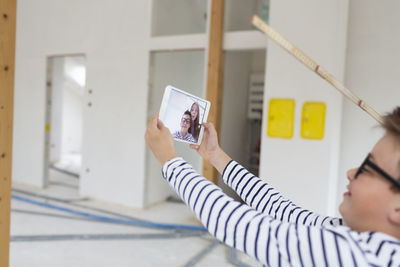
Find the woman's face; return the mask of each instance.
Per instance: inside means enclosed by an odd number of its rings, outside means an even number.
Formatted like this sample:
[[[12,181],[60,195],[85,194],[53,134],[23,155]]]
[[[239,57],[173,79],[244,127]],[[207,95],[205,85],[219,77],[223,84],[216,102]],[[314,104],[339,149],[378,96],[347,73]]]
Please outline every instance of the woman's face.
[[[199,109],[197,104],[195,103],[194,103],[191,108],[190,113],[191,111],[192,121],[196,120],[196,119],[198,115]]]
[[[347,225],[358,232],[373,231],[379,231],[378,227],[389,218],[390,211],[392,207],[397,207],[392,203],[398,203],[400,198],[399,194],[391,189],[392,184],[379,173],[367,166],[360,172],[358,176],[356,175],[358,168],[355,168],[348,171],[347,176],[349,183],[347,187],[348,192],[344,193],[344,197],[339,209],[342,216]],[[386,135],[380,139],[374,147],[371,152],[370,160],[383,170],[393,177],[399,177],[400,168],[398,163],[400,159],[400,151],[396,139],[392,136]]]

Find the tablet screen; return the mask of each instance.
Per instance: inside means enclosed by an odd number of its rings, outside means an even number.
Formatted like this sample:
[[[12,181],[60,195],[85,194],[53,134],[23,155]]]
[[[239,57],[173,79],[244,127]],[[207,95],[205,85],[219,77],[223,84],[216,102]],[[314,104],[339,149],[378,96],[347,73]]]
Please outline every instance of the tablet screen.
[[[160,112],[160,119],[166,127],[168,127],[175,140],[196,144],[200,144],[202,135],[202,123],[206,122],[210,105],[209,101],[205,100],[176,88],[171,86],[167,86],[164,94],[163,101]]]

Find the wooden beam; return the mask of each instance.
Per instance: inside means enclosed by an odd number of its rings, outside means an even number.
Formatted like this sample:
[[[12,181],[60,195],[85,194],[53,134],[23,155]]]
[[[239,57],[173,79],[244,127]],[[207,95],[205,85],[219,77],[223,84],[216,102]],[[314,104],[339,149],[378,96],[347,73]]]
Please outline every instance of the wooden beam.
[[[209,114],[208,120],[214,124],[218,133],[220,132],[221,126],[221,118],[223,90],[223,35],[224,31],[223,27],[224,15],[224,4],[225,0],[211,0],[211,11],[209,35],[208,67],[207,76],[207,86],[206,97],[211,103],[211,108]],[[218,173],[216,169],[207,162],[203,161],[203,176],[215,183],[217,183]]]
[[[15,50],[16,14],[16,0],[0,0],[0,266],[9,266],[10,221],[11,176],[12,156],[12,140],[13,118],[13,100],[14,84]]]

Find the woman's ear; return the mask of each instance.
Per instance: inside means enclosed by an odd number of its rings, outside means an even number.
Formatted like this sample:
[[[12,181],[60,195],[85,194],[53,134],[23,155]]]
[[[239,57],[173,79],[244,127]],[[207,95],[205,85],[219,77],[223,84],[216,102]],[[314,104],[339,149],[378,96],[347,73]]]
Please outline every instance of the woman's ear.
[[[391,208],[390,206],[389,215],[389,220],[392,224],[400,226],[400,196],[397,196],[395,200],[394,198]]]

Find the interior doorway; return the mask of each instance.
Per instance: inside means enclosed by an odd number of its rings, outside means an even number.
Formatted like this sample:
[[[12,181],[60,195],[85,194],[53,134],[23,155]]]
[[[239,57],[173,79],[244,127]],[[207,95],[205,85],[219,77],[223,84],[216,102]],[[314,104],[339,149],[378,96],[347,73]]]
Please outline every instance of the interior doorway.
[[[258,176],[262,127],[261,129],[262,122],[264,91],[264,85],[266,50],[261,48],[260,50],[251,50],[229,51],[225,51],[224,80],[221,121],[220,140],[221,147],[234,159],[255,175]],[[229,187],[224,184],[220,176],[217,183],[229,195],[239,200],[239,198]]]
[[[205,59],[205,54],[204,50],[193,50],[189,51],[172,51],[152,52],[150,58],[150,64],[148,110],[148,120],[156,113],[159,112],[164,90],[167,85],[171,85],[201,98],[205,98],[204,81]],[[157,160],[152,154],[148,148],[146,151],[146,190],[145,205],[147,206],[164,200],[171,196],[175,196],[175,194],[168,184],[163,181]],[[175,146],[177,153],[190,162],[195,169],[201,170],[201,159],[196,151],[189,148],[188,144],[179,142],[175,142]]]
[[[86,76],[85,55],[68,55],[66,56],[52,56],[47,58],[46,97],[46,106],[45,157],[44,181],[46,186],[52,183],[60,183],[60,178],[64,184],[78,188],[79,183],[77,179],[80,176],[82,163],[82,141],[83,119],[83,103],[84,89],[86,85]],[[69,180],[71,178],[76,181]]]

